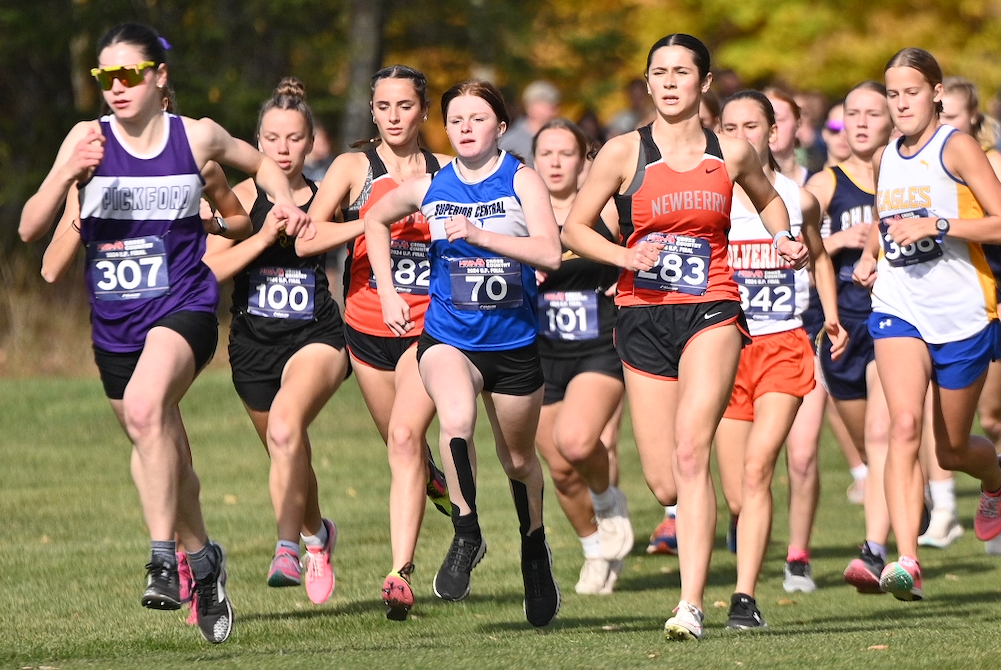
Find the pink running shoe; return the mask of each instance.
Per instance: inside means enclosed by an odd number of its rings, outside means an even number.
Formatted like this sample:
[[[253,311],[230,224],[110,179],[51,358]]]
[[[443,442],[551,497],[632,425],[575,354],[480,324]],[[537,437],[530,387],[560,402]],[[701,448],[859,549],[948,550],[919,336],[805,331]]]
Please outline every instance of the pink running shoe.
[[[180,600],[182,604],[190,602],[194,593],[194,578],[189,565],[185,552],[177,552],[176,554],[179,583]]]
[[[898,561],[887,564],[880,577],[879,586],[899,600],[908,601],[922,600],[923,596],[921,570],[915,558],[908,556],[901,556]]]
[[[308,597],[315,604],[322,604],[330,598],[334,590],[335,584],[335,577],[331,561],[333,552],[337,539],[337,529],[335,523],[323,518],[323,523],[328,532],[327,544],[321,548],[307,547],[307,551],[302,560],[302,566],[306,572],[305,585]]]
[[[198,625],[197,610],[197,593],[192,590],[189,613],[185,623],[188,625],[193,626]]]
[[[861,594],[881,594],[886,592],[881,586],[880,578],[885,566],[882,558],[870,550],[868,543],[864,542],[861,548],[860,556],[852,560],[843,573],[844,579],[846,583],[855,587]]]
[[[408,563],[399,570],[391,572],[386,578],[382,587],[383,601],[386,607],[386,615],[389,620],[403,621],[407,619],[408,613],[414,604],[414,597],[410,583],[410,577],[415,567],[413,563]]]
[[[299,559],[294,552],[284,547],[279,547],[271,563],[267,581],[268,586],[277,588],[297,586],[301,585],[301,571]]]
[[[666,516],[657,527],[651,536],[649,544],[646,550],[648,554],[654,554],[677,555],[676,521],[674,516]]]
[[[1001,496],[997,496],[981,491],[979,506],[974,519],[974,528],[976,537],[982,541],[988,541],[1001,534],[1001,500]]]

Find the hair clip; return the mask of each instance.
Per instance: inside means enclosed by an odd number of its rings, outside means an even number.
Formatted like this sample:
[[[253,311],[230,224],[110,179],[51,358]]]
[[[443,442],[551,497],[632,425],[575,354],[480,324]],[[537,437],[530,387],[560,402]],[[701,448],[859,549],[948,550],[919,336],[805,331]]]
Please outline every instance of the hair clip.
[[[163,48],[164,50],[168,51],[172,48],[170,44],[164,37],[160,36],[158,38],[160,44]]]

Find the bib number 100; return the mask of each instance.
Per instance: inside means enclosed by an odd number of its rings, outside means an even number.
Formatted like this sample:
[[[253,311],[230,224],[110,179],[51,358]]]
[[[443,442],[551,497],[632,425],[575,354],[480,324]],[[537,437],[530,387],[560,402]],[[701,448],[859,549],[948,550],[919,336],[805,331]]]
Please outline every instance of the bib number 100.
[[[265,305],[272,310],[283,310],[288,307],[297,312],[304,311],[309,304],[309,293],[305,286],[294,286],[290,289],[284,285],[278,284],[265,285],[261,284],[257,287],[258,291],[257,303],[261,305]]]

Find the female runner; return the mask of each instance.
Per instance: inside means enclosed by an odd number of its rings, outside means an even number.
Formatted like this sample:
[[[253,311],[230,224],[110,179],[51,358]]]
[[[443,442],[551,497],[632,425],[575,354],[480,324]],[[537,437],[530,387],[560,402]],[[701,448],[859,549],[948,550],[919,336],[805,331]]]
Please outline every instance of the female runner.
[[[49,229],[74,182],[80,187],[81,238],[87,246],[95,356],[113,411],[133,444],[132,471],[152,540],[143,605],[157,610],[180,608],[175,532],[183,542],[195,579],[198,624],[207,641],[224,642],[232,630],[233,610],[225,589],[225,553],[206,536],[199,501],[199,482],[193,470],[178,403],[198,372],[211,359],[217,340],[217,282],[201,260],[205,243],[205,229],[198,214],[203,182],[200,171],[210,159],[252,173],[276,200],[277,213],[291,235],[310,228],[308,217],[295,208],[288,182],[277,166],[210,120],[194,120],[167,114],[161,109],[168,76],[164,43],[152,29],[138,24],[120,24],[107,33],[98,44],[98,68],[92,70],[113,113],[99,120],[78,123],[65,139],[53,167],[37,193],[24,206],[19,232],[25,241],[36,240]]]
[[[613,346],[615,307],[611,292],[619,276],[616,268],[583,259],[567,252],[558,271],[541,277],[538,306],[541,331],[538,342],[546,382],[544,399],[535,441],[541,456],[547,461],[561,507],[581,541],[585,559],[575,591],[584,594],[610,594],[626,557],[634,542],[625,496],[610,478],[609,453],[601,439],[603,430],[616,413],[623,395],[622,366]],[[579,177],[588,153],[588,140],[574,123],[558,117],[544,125],[532,141],[536,168],[546,184],[557,221],[561,226],[576,197]],[[609,241],[618,241],[617,216],[612,202],[607,203],[595,228]]]
[[[348,369],[341,317],[327,285],[324,254],[299,258],[287,231],[281,232],[271,199],[250,179],[234,187],[243,207],[250,211],[254,235],[239,243],[218,239],[210,240],[204,260],[220,281],[234,279],[229,355],[234,385],[271,460],[269,486],[276,519],[278,540],[267,578],[269,587],[300,586],[305,567],[305,587],[310,600],[318,605],[328,600],[336,584],[330,558],[337,539],[336,525],[321,516],[307,428],[344,379]],[[317,187],[301,175],[305,159],[311,147],[314,129],[312,112],[305,101],[304,85],[296,78],[285,78],[260,109],[257,130],[258,146],[263,154],[277,163],[290,183],[297,207],[306,211]],[[308,551],[300,562],[300,535]]]
[[[883,488],[889,420],[881,382],[876,370],[873,343],[867,324],[872,310],[869,292],[852,284],[851,274],[874,220],[875,193],[872,160],[873,155],[887,144],[892,129],[883,84],[867,81],[856,85],[845,98],[844,130],[851,153],[848,159],[813,176],[806,188],[817,197],[830,222],[830,230],[824,245],[834,261],[837,279],[839,316],[851,339],[844,354],[837,361],[831,356],[831,342],[822,340],[819,353],[824,382],[852,438],[853,448],[866,456],[869,475],[865,479],[865,537],[859,557],[851,561],[844,573],[845,581],[864,593],[881,593],[878,583],[885,560],[890,525]]]
[[[393,225],[393,287],[410,306],[416,332],[400,339],[382,322],[382,312],[360,220],[379,200],[405,180],[437,171],[448,158],[419,148],[418,133],[429,107],[425,75],[406,66],[396,65],[379,70],[372,78],[372,111],[381,142],[361,153],[344,153],[335,160],[320,187],[309,213],[319,219],[329,219],[347,198],[345,217],[350,223],[321,226],[314,240],[299,243],[300,254],[333,248],[345,240],[340,230],[349,229],[355,237],[349,257],[350,276],[345,303],[346,338],[349,352],[366,404],[387,447],[392,477],[390,491],[390,522],[393,568],[384,581],[382,595],[390,619],[405,620],[415,600],[410,584],[414,554],[425,507],[425,493],[447,514],[450,507],[443,476],[432,461],[425,437],[435,409],[423,386],[417,367],[416,345],[429,299],[427,250],[431,241],[428,223],[421,213],[402,218]]]
[[[806,268],[795,272],[772,250],[770,237],[743,191],[735,187],[729,236],[730,259],[753,341],[741,353],[734,390],[715,435],[721,483],[733,517],[737,517],[737,588],[731,599],[727,628],[746,629],[766,626],[753,596],[769,540],[772,515],[771,483],[777,458],[803,399],[815,386],[813,346],[802,326],[801,315],[809,301],[810,282]],[[724,105],[720,124],[724,136],[747,140],[756,151],[766,177],[781,195],[788,211],[793,235],[802,239],[809,250],[825,320],[825,333],[830,339],[836,357],[845,346],[847,337],[838,320],[837,297],[833,268],[820,234],[820,209],[816,199],[793,180],[779,173],[769,148],[778,130],[770,100],[761,93],[749,90],[736,93]],[[787,576],[809,580],[808,538],[791,538],[787,562],[804,564],[803,574]]]
[[[562,230],[565,245],[581,256],[623,268],[616,301],[620,308],[616,329],[616,345],[623,362],[637,445],[647,482],[661,504],[678,503],[677,527],[682,583],[681,601],[664,629],[674,639],[700,639],[703,635],[703,598],[715,530],[716,502],[708,464],[712,437],[730,397],[741,348],[749,339],[738,292],[727,257],[727,236],[733,180],[742,187],[759,213],[780,254],[798,269],[808,261],[807,249],[790,235],[788,214],[780,198],[763,174],[756,154],[746,141],[722,137],[702,128],[698,116],[700,99],[711,83],[708,50],[696,37],[676,33],[660,39],[649,51],[646,76],[657,108],[654,124],[611,140],[599,153],[587,183],[579,194]],[[608,241],[592,228],[608,199],[615,196],[627,248]]]
[[[947,470],[960,470],[980,480],[983,489],[973,527],[978,538],[986,541],[1001,533],[1001,468],[990,440],[969,434],[975,409],[990,361],[999,356],[996,285],[980,243],[1001,243],[1001,215],[984,212],[1001,212],[1001,186],[977,140],[941,123],[942,71],[931,54],[915,47],[899,51],[887,64],[885,75],[891,116],[902,137],[874,155],[880,225],[873,228],[853,276],[860,284],[872,287],[873,311],[868,325],[875,342],[875,358],[891,417],[884,489],[900,558],[883,569],[879,586],[903,601],[923,598],[921,572],[917,557],[917,541],[924,487],[918,456],[926,391],[931,383],[935,452],[940,465]]]
[[[493,430],[497,453],[508,476],[520,523],[526,616],[533,626],[546,626],[559,611],[560,595],[554,576],[542,516],[543,474],[533,445],[543,398],[543,379],[536,340],[537,328],[535,269],[550,273],[560,266],[559,234],[544,182],[531,170],[496,145],[509,123],[502,96],[491,83],[468,80],[449,89],[441,100],[447,133],[458,157],[436,174],[410,180],[381,199],[365,216],[366,240],[386,323],[396,336],[408,336],[415,327],[410,305],[393,289],[390,239],[391,223],[420,210],[431,224],[430,302],[416,352],[421,376],[439,414],[441,451],[451,498],[455,538],[434,581],[435,594],[446,600],[462,600],[470,591],[470,572],[487,550],[477,520],[474,435],[477,395],[482,395]]]

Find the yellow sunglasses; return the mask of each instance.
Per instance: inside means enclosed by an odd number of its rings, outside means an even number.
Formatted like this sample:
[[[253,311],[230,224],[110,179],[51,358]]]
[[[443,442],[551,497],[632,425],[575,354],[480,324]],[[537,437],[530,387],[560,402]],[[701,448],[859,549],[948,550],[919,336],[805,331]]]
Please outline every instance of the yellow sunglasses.
[[[125,87],[130,88],[144,82],[144,69],[155,67],[155,63],[151,61],[146,61],[132,65],[113,66],[102,68],[92,68],[91,73],[104,91],[110,91],[114,82],[117,78]]]

